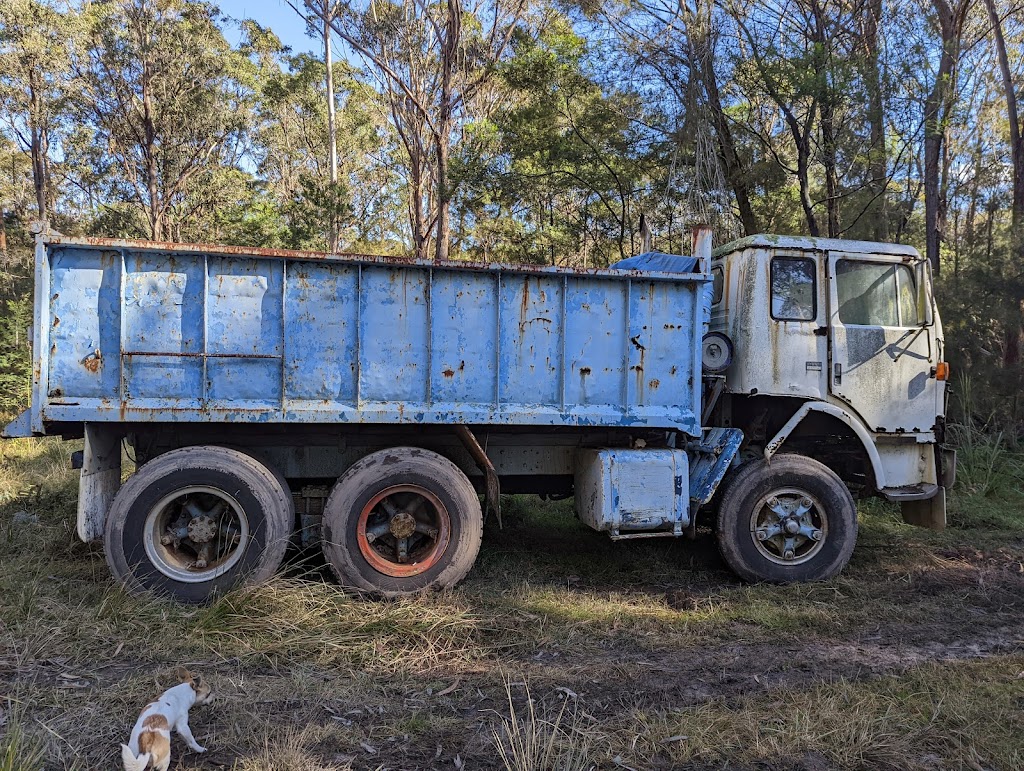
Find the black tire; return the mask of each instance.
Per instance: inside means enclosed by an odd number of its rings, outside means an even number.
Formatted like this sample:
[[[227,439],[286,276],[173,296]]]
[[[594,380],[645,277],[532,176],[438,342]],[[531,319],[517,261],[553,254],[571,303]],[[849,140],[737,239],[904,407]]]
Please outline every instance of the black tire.
[[[824,580],[837,576],[850,560],[857,538],[857,514],[853,497],[838,475],[818,461],[794,454],[778,454],[769,463],[761,458],[742,465],[729,480],[720,500],[717,531],[718,550],[728,564],[744,581],[782,583]],[[786,530],[787,526],[800,531]]]
[[[394,597],[453,586],[468,574],[479,552],[484,521],[478,496],[466,475],[448,459],[429,450],[403,447],[374,452],[352,465],[337,481],[324,506],[322,548],[341,585],[377,596]],[[401,517],[417,530],[401,540],[395,534],[395,524]],[[400,540],[412,547],[402,563],[398,556]],[[369,541],[374,526],[382,532]]]
[[[174,450],[148,461],[124,484],[114,500],[106,521],[105,540],[106,559],[114,576],[133,592],[153,591],[189,603],[204,602],[240,584],[264,582],[275,573],[283,559],[294,520],[293,501],[279,474],[244,452],[221,446],[200,446]],[[204,570],[186,565],[188,558],[197,556],[195,544],[186,538],[180,544],[161,544],[156,534],[168,532],[168,525],[178,524],[188,502],[212,501],[226,513],[227,524],[218,518],[219,528],[206,537],[227,555]],[[220,543],[223,528],[231,528],[226,540],[237,534],[237,543]]]

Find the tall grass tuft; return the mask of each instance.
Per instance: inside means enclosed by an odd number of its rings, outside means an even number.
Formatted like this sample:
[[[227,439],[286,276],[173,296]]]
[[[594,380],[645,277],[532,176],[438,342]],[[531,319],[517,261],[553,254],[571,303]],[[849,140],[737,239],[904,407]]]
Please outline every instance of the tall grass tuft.
[[[963,422],[950,422],[946,441],[957,449],[957,481],[950,508],[950,521],[953,526],[1007,529],[1024,529],[1024,452],[1014,426],[1001,422],[993,415],[986,417],[978,412],[970,378],[962,375],[958,382],[957,397]]]
[[[8,702],[6,711],[0,708],[0,771],[37,771],[42,768],[45,755],[45,747],[39,740],[25,733],[22,724],[21,710]]]
[[[522,711],[517,710],[510,682],[506,681],[505,686],[509,713],[507,717],[501,715],[499,724],[492,729],[493,740],[499,757],[507,771],[583,771],[597,767],[592,758],[596,737],[593,730],[588,726],[576,700],[568,695],[557,709],[550,709],[534,700],[527,685],[525,689],[526,704]]]

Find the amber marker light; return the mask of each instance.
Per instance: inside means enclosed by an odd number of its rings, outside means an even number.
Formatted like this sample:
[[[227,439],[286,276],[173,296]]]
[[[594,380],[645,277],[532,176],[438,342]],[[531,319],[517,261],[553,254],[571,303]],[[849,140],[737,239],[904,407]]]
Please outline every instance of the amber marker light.
[[[933,368],[932,373],[933,377],[939,381],[946,381],[949,379],[950,371],[950,365],[946,362],[940,362]]]

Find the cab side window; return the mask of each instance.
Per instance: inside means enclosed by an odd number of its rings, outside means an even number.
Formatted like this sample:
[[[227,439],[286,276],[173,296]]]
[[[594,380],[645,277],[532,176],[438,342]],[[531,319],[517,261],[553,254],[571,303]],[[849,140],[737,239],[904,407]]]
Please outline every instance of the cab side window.
[[[788,321],[813,321],[816,317],[816,263],[812,259],[800,257],[773,257],[770,267],[771,287],[771,317],[777,320]]]
[[[724,272],[722,266],[712,266],[713,287],[712,304],[717,305],[722,301],[724,292]]]
[[[911,269],[907,265],[839,260],[836,265],[836,271],[839,320],[845,324],[871,326],[907,327],[919,324],[916,299],[916,287]]]

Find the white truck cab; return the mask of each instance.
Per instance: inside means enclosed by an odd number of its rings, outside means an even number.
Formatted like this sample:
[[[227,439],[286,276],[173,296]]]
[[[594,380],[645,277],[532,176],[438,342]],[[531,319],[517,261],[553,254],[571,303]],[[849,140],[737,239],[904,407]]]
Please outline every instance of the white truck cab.
[[[746,436],[744,453],[762,455],[768,462],[779,453],[796,452],[819,459],[836,472],[856,496],[877,494],[901,504],[906,521],[940,530],[945,525],[945,488],[952,485],[956,456],[943,448],[946,383],[950,370],[943,357],[943,332],[934,300],[928,264],[913,247],[859,241],[756,235],[718,247],[711,262],[714,281],[710,340],[724,334],[732,345],[732,356],[722,360],[721,380],[708,388],[721,394],[714,407],[715,425],[740,427]]]

